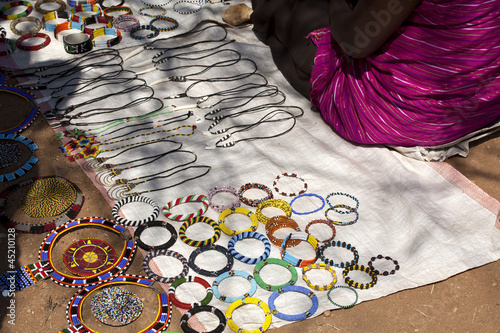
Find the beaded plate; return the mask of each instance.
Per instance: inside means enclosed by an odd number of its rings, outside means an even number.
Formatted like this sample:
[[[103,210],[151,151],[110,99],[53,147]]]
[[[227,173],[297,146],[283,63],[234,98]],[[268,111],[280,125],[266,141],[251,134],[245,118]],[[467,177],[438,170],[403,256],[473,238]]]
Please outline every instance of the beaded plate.
[[[106,242],[102,240],[93,238],[83,239],[78,240],[69,246],[63,254],[63,262],[69,270],[75,274],[85,276],[93,275],[106,269],[113,265],[118,256],[114,248]]]
[[[17,87],[3,85],[2,86],[0,82],[0,92],[4,92],[15,95],[19,96],[27,101],[31,104],[30,110],[24,119],[18,124],[8,129],[4,129],[0,128],[0,134],[9,134],[23,131],[25,129],[32,123],[38,114],[39,110],[38,106],[34,103],[35,97],[26,91]]]
[[[38,146],[31,140],[23,136],[15,134],[0,134],[0,168],[6,168],[18,162],[22,156],[22,151],[19,144],[26,146],[31,151],[31,155],[27,161],[20,167],[14,171],[0,174],[0,182],[7,181],[11,181],[22,176],[34,166],[39,161],[34,155],[34,151],[38,149]]]

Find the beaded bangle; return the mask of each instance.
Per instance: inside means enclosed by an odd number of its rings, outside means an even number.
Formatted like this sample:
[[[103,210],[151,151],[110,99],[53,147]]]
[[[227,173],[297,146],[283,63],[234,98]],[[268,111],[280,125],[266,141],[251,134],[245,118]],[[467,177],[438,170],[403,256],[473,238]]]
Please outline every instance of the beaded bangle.
[[[164,216],[172,220],[179,221],[184,221],[196,217],[203,215],[207,211],[209,204],[208,198],[204,195],[191,195],[179,198],[173,201],[169,202],[163,207],[162,211]],[[174,214],[169,211],[174,207],[189,202],[202,202],[202,207],[197,212],[183,215],[179,214]]]
[[[333,267],[329,265],[325,264],[316,263],[312,265],[308,265],[302,268],[302,277],[303,279],[309,287],[315,290],[322,291],[330,289],[336,285],[337,279],[336,273]],[[315,285],[311,283],[311,281],[307,278],[306,273],[313,269],[324,269],[330,272],[332,276],[333,279],[331,283],[327,285]]]
[[[368,267],[366,267],[362,265],[351,265],[353,266],[348,266],[344,269],[343,274],[344,279],[345,277],[345,281],[349,286],[360,289],[367,289],[372,287],[376,284],[377,280],[377,274]],[[348,273],[353,270],[359,270],[365,272],[371,276],[372,280],[370,283],[363,284],[352,281],[348,276]]]
[[[43,25],[42,23],[38,18],[34,17],[19,17],[21,18],[17,18],[12,21],[10,27],[13,33],[17,35],[31,34],[36,33],[42,29]],[[16,26],[22,22],[30,22],[34,23],[35,27],[31,29],[27,30],[20,30],[16,29]]]
[[[322,202],[321,206],[320,207],[308,212],[298,212],[292,208],[291,207],[293,213],[297,215],[303,215],[312,214],[319,211],[323,209],[325,205],[325,199],[318,195],[313,193],[308,193],[306,194],[301,194],[292,199],[291,203],[290,201],[290,206],[292,207],[293,203],[298,199],[307,196],[312,196],[317,198],[321,200]]]
[[[16,44],[17,48],[22,50],[29,51],[36,51],[41,49],[49,45],[51,40],[49,36],[47,34],[41,33],[37,33],[29,34],[30,33],[23,35],[17,39]],[[41,43],[37,45],[24,45],[23,42],[32,38],[41,38],[45,40]]]
[[[317,297],[314,292],[304,287],[293,285],[284,287],[273,292],[270,296],[268,300],[269,307],[273,315],[280,319],[290,321],[297,321],[306,319],[310,317],[317,311],[319,303]],[[310,308],[303,313],[294,315],[285,314],[277,310],[274,303],[276,298],[287,292],[298,292],[308,296],[311,300],[312,304]]]
[[[334,192],[330,194],[326,197],[326,201],[331,208],[336,212],[342,214],[347,214],[351,213],[352,210],[357,211],[359,207],[359,200],[355,197],[349,194],[341,192]],[[347,207],[342,206],[332,205],[332,204],[329,199],[334,196],[338,196],[336,195],[344,196],[349,198],[356,202],[356,206],[353,208],[350,206],[348,206],[347,211],[336,209],[339,207],[345,208]]]
[[[276,246],[281,247],[284,239],[277,238],[273,234],[278,230],[284,228],[289,228],[294,230],[297,232],[301,231],[297,223],[292,219],[285,216],[277,216],[269,219],[265,226],[266,234],[271,243]],[[300,240],[290,240],[287,244],[288,247],[297,246],[300,242]]]
[[[67,53],[72,54],[80,54],[91,51],[93,49],[93,45],[88,34],[81,32],[77,32],[79,33],[75,33],[63,36],[63,41],[64,49]]]
[[[27,16],[31,13],[33,9],[33,5],[30,2],[26,1],[14,1],[5,5],[1,8],[0,9],[0,17],[4,19],[11,20],[22,17]],[[5,13],[10,9],[19,6],[25,6],[26,8],[25,10],[15,14],[11,14],[9,15]]]
[[[256,207],[262,202],[273,198],[273,194],[271,189],[268,187],[262,184],[254,183],[248,183],[241,186],[238,191],[238,194],[240,201],[251,207]],[[243,196],[243,193],[250,189],[259,189],[267,193],[267,196],[263,198],[259,199],[248,199]]]
[[[69,6],[74,8],[83,4],[94,5],[98,2],[95,0],[67,0]]]
[[[162,3],[152,4],[147,1],[143,0],[141,0],[142,3],[147,6],[154,7],[164,7],[169,4],[172,0],[166,0],[166,2]]]
[[[262,212],[263,209],[269,207],[273,207],[277,208],[281,210],[285,213],[286,217],[290,217],[292,213],[292,211],[290,205],[285,201],[281,199],[270,199],[262,202],[258,204],[255,214],[260,222],[264,224],[268,222],[270,218],[264,215]]]
[[[391,258],[392,257],[387,256],[383,256],[379,254],[377,257],[372,257],[370,261],[368,263],[368,267],[377,275],[384,275],[382,276],[394,275],[400,268],[398,261]],[[381,273],[377,270],[375,269],[372,262],[378,259],[383,259],[388,260],[393,262],[395,266],[395,268],[390,271],[384,271]]]
[[[200,277],[196,276],[188,276],[186,277],[182,277],[174,281],[170,286],[168,293],[169,298],[173,304],[180,308],[185,309],[191,309],[195,307],[204,306],[208,304],[211,300],[213,296],[212,286],[204,279]],[[175,294],[177,287],[187,282],[192,283],[197,283],[203,286],[206,290],[206,296],[200,301],[192,303],[184,303],[179,301]]]
[[[130,7],[122,6],[115,6],[111,7],[108,7],[103,10],[104,14],[104,16],[108,18],[111,22],[112,21],[121,16],[124,16],[129,15],[129,16],[133,15],[132,9]],[[110,15],[110,13],[114,13],[117,12],[124,12],[115,17],[114,15]]]
[[[207,196],[210,202],[210,207],[216,211],[220,213],[225,210],[230,208],[239,207],[241,203],[237,193],[237,191],[234,187],[230,186],[218,186],[209,190]],[[235,197],[235,201],[229,204],[223,205],[214,204],[212,200],[215,195],[223,192],[232,193]]]
[[[258,227],[258,221],[256,215],[249,210],[245,208],[239,207],[230,208],[223,211],[219,216],[218,221],[220,229],[227,235],[231,236],[245,232],[252,231],[256,231]],[[248,216],[251,220],[252,224],[248,229],[242,230],[235,230],[231,229],[226,226],[225,221],[226,217],[231,214],[242,214]]]
[[[350,308],[354,306],[357,302],[358,300],[358,296],[357,291],[353,288],[346,286],[336,286],[334,287],[328,291],[327,296],[331,303],[336,306],[342,308]],[[354,302],[352,304],[348,305],[341,305],[335,302],[331,299],[330,293],[335,289],[337,289],[338,288],[342,288],[350,290],[354,292],[355,296],[356,297]]]
[[[205,276],[216,277],[225,272],[229,271],[233,267],[234,259],[230,254],[227,249],[219,245],[212,244],[212,245],[200,247],[196,248],[191,254],[188,261],[189,267],[199,274]],[[203,252],[212,251],[210,250],[214,250],[224,254],[227,260],[227,264],[221,269],[217,271],[209,271],[201,268],[195,264],[196,257]]]
[[[181,0],[174,3],[173,8],[173,10],[180,14],[186,15],[187,14],[192,14],[198,12],[202,7],[204,3],[202,2],[198,2],[183,0]],[[193,10],[181,10],[177,8],[178,6],[179,5],[183,3],[190,4],[191,4],[199,6],[199,7]]]
[[[66,4],[61,0],[37,0],[35,4],[35,9],[40,13],[45,15],[53,11],[64,11],[66,8]],[[57,3],[56,4],[60,6],[57,9],[45,10],[41,7],[45,4],[49,4],[47,3],[53,4]]]
[[[98,2],[101,8],[103,9],[110,8],[110,6],[106,6],[104,4],[105,0],[99,0]],[[123,5],[125,2],[125,0],[120,0],[120,2],[116,5],[111,6],[112,7],[116,6],[118,7],[123,6]]]
[[[204,305],[206,306],[201,306],[193,308],[185,313],[181,318],[180,325],[182,329],[185,333],[198,333],[199,331],[193,329],[189,326],[188,321],[191,317],[201,312],[209,312],[215,314],[219,320],[219,323],[216,328],[210,331],[205,331],[208,333],[222,333],[226,326],[226,319],[224,315],[220,310],[215,307]]]
[[[176,241],[178,236],[176,231],[174,227],[168,223],[163,221],[150,221],[142,224],[135,230],[134,235],[134,239],[138,247],[147,251],[150,251],[158,249],[167,249],[174,245]],[[170,232],[171,236],[167,241],[159,245],[152,246],[146,244],[141,240],[141,236],[144,231],[149,228],[153,228],[155,227],[161,227],[165,228]]]
[[[255,279],[258,285],[262,288],[268,291],[275,291],[283,287],[295,284],[298,278],[298,273],[294,266],[285,261],[281,259],[273,258],[267,258],[257,263],[255,267],[253,273]],[[269,284],[266,284],[260,276],[260,272],[264,266],[273,264],[278,265],[286,268],[291,274],[291,279],[285,283],[281,285],[274,286]]]
[[[188,261],[179,253],[174,251],[162,249],[157,249],[159,250],[150,251],[145,257],[142,265],[144,270],[148,276],[157,281],[163,283],[171,283],[180,278],[187,275],[189,270]],[[179,260],[182,264],[183,268],[182,272],[178,275],[173,277],[167,277],[161,276],[153,272],[150,267],[150,261],[154,258],[160,256],[170,256],[175,258]]]
[[[191,218],[184,222],[179,229],[179,237],[182,242],[190,246],[197,247],[205,246],[210,245],[214,243],[220,238],[221,230],[217,222],[207,217],[203,216],[199,216],[197,217]],[[194,240],[189,238],[185,235],[187,228],[198,222],[208,223],[213,229],[214,235],[210,238],[202,241],[198,240]]]
[[[136,227],[148,222],[154,221],[158,217],[159,213],[159,207],[154,200],[147,197],[141,196],[131,196],[121,200],[114,205],[112,211],[113,218],[120,224],[125,226],[129,226]],[[145,203],[153,207],[153,211],[151,215],[145,219],[132,221],[121,217],[118,212],[124,205],[135,202]]]
[[[55,30],[57,25],[62,23],[64,22],[56,23],[48,23],[49,21],[56,20],[62,20],[67,21],[70,17],[68,13],[69,12],[61,11],[53,11],[43,16],[42,21],[44,25],[44,29],[51,32]]]
[[[130,32],[130,37],[137,40],[154,38],[158,36],[160,32],[156,27],[149,25],[141,25],[137,27],[132,28]],[[141,31],[145,31],[143,30],[148,30],[153,31],[147,35],[143,35],[137,34]]]
[[[82,4],[75,7],[71,7],[70,10],[71,14],[71,21],[80,23],[85,19],[89,16],[80,16],[76,14],[79,13],[92,13],[92,16],[101,16],[102,14],[102,10],[99,5]]]
[[[290,197],[303,194],[307,191],[308,186],[304,179],[298,176],[297,174],[293,173],[290,174],[286,173],[281,173],[283,174],[277,176],[273,183],[274,190],[278,193],[283,196],[288,196]],[[303,183],[303,189],[301,190],[297,193],[287,193],[279,190],[277,186],[277,185],[279,181],[282,177],[287,177],[296,178],[302,181]]]
[[[342,226],[351,225],[357,222],[359,218],[359,214],[357,210],[346,205],[342,204],[339,204],[329,208],[325,211],[325,218],[329,221],[336,225]],[[343,208],[347,209],[349,213],[354,213],[356,216],[353,220],[345,222],[343,221],[335,221],[329,218],[328,215],[329,211],[333,210],[338,213],[340,211],[336,209],[339,208]],[[346,213],[341,213],[344,214],[348,214]]]
[[[244,297],[246,298],[239,299],[232,303],[226,310],[225,315],[227,324],[234,332],[243,333],[256,333],[265,332],[269,329],[272,319],[272,315],[269,307],[266,303],[261,300],[257,298],[251,297]],[[245,330],[241,328],[233,321],[232,316],[233,311],[239,307],[246,304],[254,304],[260,307],[263,311],[265,315],[265,319],[263,324],[258,329],[254,330]]]
[[[83,27],[84,25],[84,32],[89,35],[92,35],[93,31],[94,31],[99,28],[105,27],[112,28],[113,26],[112,22],[106,17],[104,16],[100,16],[96,17],[94,16],[93,16],[85,18],[82,22]],[[95,28],[90,28],[86,26],[90,25],[96,25],[98,24],[102,26]]]
[[[331,241],[323,244],[318,250],[318,254],[321,260],[327,264],[341,268],[344,268],[349,266],[356,265],[359,259],[359,254],[355,247],[348,243],[339,241]],[[355,257],[352,261],[348,262],[335,263],[334,261],[330,259],[325,257],[324,252],[327,247],[341,247],[351,251]]]
[[[56,25],[54,31],[54,36],[58,41],[59,39],[59,34],[63,31],[74,29],[74,30],[78,30],[79,32],[83,32],[84,28],[84,27],[81,23],[75,22],[67,21]]]
[[[242,262],[249,264],[255,264],[260,261],[268,258],[270,254],[271,244],[267,238],[263,235],[257,232],[250,231],[252,232],[243,232],[236,235],[232,237],[228,243],[228,248],[231,255],[236,259]],[[244,256],[235,250],[235,243],[238,241],[247,238],[253,238],[259,240],[263,242],[265,247],[264,252],[260,257],[256,258],[252,258]]]
[[[104,28],[99,28],[92,31],[91,38],[92,44],[96,47],[108,47],[108,48],[116,45],[119,44],[122,39],[121,33],[118,29],[112,28],[108,28],[102,27]],[[115,36],[115,37],[102,41],[97,40],[95,39],[101,36]]]
[[[160,32],[166,32],[171,31],[176,29],[179,25],[178,21],[170,17],[162,16],[158,16],[160,17],[153,18],[150,22],[149,24],[153,26],[154,26],[154,23],[158,21],[164,21],[172,23],[173,25],[169,27],[157,27]]]
[[[5,28],[0,26],[0,38],[5,38],[7,34],[7,32]]]
[[[325,224],[331,228],[332,230],[332,236],[327,239],[323,240],[322,243],[328,242],[333,240],[335,238],[336,234],[336,229],[334,225],[331,221],[320,219],[316,219],[318,220],[313,220],[306,225],[305,232],[309,234],[309,230],[310,226],[317,224]],[[318,239],[318,237],[315,238]]]
[[[165,16],[167,12],[164,8],[160,7],[147,6],[145,7],[144,7],[139,10],[139,14],[144,16],[153,18],[163,16]],[[159,14],[155,15],[149,14],[146,12],[148,10],[159,10],[163,11]]]
[[[140,26],[140,24],[139,20],[135,17],[131,15],[122,15],[113,20],[113,26],[118,29],[125,32],[129,32],[134,28]],[[132,22],[131,24],[129,23]]]
[[[212,285],[213,294],[216,298],[220,300],[228,303],[232,303],[241,298],[250,297],[254,295],[257,289],[257,284],[253,276],[245,271],[237,270],[230,270],[218,276],[214,281]],[[222,281],[229,278],[234,276],[238,276],[243,278],[249,281],[251,285],[249,291],[243,295],[231,297],[225,296],[219,292],[218,287]]]
[[[6,47],[7,46],[6,50],[2,51],[0,51],[0,56],[4,56],[12,53],[16,48],[16,41],[2,37],[0,37],[0,43],[5,43]],[[0,176],[0,178],[3,178],[3,176]]]
[[[312,264],[317,260],[318,256],[317,247],[318,249],[318,243],[316,239],[311,235],[304,232],[295,232],[290,234],[284,239],[282,243],[280,252],[282,259],[297,267],[303,267],[307,265]],[[316,250],[316,255],[314,259],[303,260],[295,257],[286,252],[287,245],[287,241],[295,239],[306,241]]]

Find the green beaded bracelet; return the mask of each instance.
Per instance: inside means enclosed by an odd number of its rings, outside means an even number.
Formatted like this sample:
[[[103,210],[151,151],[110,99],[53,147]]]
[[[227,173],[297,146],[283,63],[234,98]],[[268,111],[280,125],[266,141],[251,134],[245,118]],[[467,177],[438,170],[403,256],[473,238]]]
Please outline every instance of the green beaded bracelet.
[[[295,284],[298,278],[298,274],[296,268],[292,265],[284,260],[275,258],[268,258],[261,261],[256,264],[253,272],[254,278],[259,286],[264,289],[268,291],[272,291],[273,292],[283,287]],[[269,264],[275,264],[286,268],[292,274],[291,279],[287,282],[281,285],[275,286],[268,284],[266,284],[260,276],[260,272],[262,268]]]
[[[358,300],[358,296],[357,291],[353,288],[346,286],[336,286],[334,287],[328,291],[327,296],[331,303],[336,306],[342,308],[348,308],[352,307],[356,304]],[[352,304],[348,305],[341,305],[335,302],[331,299],[330,294],[333,290],[337,289],[338,288],[344,288],[353,291],[356,297],[355,300]]]

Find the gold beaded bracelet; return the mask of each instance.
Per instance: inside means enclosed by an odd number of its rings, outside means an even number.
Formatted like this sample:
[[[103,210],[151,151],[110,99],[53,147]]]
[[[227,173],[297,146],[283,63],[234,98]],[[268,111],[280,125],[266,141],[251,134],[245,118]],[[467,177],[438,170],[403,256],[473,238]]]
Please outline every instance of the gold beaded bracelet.
[[[334,287],[337,281],[337,278],[336,273],[333,267],[329,265],[321,263],[317,263],[313,264],[310,264],[302,268],[302,275],[303,279],[310,288],[316,290],[321,291],[328,290]],[[310,280],[307,278],[306,273],[313,269],[324,269],[330,272],[333,278],[332,282],[330,284],[326,285],[316,285],[312,284]]]
[[[269,207],[274,207],[279,209],[283,211],[287,217],[290,217],[292,213],[291,207],[290,207],[289,203],[281,199],[268,199],[258,204],[255,214],[260,222],[264,224],[268,222],[270,218],[264,215],[262,212],[263,209]]]

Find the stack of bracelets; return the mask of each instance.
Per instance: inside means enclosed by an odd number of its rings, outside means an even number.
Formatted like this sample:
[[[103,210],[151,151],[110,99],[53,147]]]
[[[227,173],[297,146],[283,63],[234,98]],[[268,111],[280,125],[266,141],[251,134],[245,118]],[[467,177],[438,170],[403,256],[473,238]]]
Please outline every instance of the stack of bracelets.
[[[274,234],[277,230],[286,228],[289,229],[293,229],[296,233],[301,231],[297,223],[292,219],[288,217],[284,216],[277,216],[270,219],[266,224],[265,228],[266,232],[266,236],[267,236],[270,242],[276,246],[281,247],[284,239],[281,239],[274,236]],[[300,240],[290,240],[287,244],[288,247],[298,245],[300,242]]]
[[[326,198],[326,201],[330,207],[325,211],[325,218],[330,221],[336,225],[342,226],[351,225],[357,222],[359,218],[358,207],[359,209],[359,200],[355,197],[349,194],[340,192],[330,193]],[[334,196],[343,196],[351,199],[356,203],[355,207],[344,204],[335,204],[335,205],[330,202],[330,198]],[[328,214],[331,210],[339,214],[343,215],[350,214],[354,213],[355,218],[349,221],[336,221],[329,218]]]

